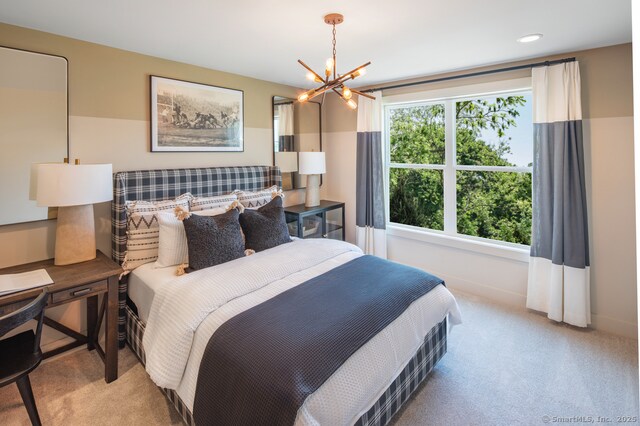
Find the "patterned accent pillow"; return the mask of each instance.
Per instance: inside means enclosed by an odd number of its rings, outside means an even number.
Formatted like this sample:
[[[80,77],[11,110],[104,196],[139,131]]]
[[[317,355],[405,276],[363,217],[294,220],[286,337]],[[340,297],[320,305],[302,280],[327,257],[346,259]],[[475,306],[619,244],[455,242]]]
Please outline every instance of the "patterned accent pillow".
[[[188,271],[198,270],[233,260],[245,256],[245,249],[240,232],[240,225],[238,219],[239,213],[237,209],[232,209],[227,212],[216,216],[202,216],[194,214],[183,221],[188,245],[189,266]]]
[[[213,216],[224,213],[232,209],[237,209],[241,213],[244,211],[245,207],[236,200],[230,203],[211,208],[200,210],[190,212],[189,215],[192,213],[202,216]]]
[[[239,199],[235,193],[230,193],[232,194],[227,194],[218,196],[206,197],[193,197],[190,202],[190,211],[195,212],[197,211],[214,209],[220,207],[226,207]]]
[[[279,189],[277,185],[274,185],[259,191],[251,192],[253,191],[245,191],[237,190],[233,191],[233,194],[237,195],[238,200],[245,208],[252,209],[256,209],[269,203],[274,197],[279,196],[284,199],[283,191]]]
[[[257,209],[247,209],[240,215],[239,220],[245,236],[245,248],[254,250],[256,252],[262,251],[291,241],[283,207],[283,202],[281,197],[275,196],[272,200],[265,205]]]
[[[230,209],[223,207],[217,207],[212,209],[202,210],[192,212],[193,214],[201,216],[216,216],[225,213],[230,210]]]
[[[158,258],[159,232],[159,224],[157,214],[161,212],[172,212],[178,207],[188,211],[191,194],[186,193],[173,200],[168,200],[155,202],[145,201],[135,201],[127,202],[126,206],[127,218],[127,252],[122,266],[126,273],[143,264],[153,262]]]

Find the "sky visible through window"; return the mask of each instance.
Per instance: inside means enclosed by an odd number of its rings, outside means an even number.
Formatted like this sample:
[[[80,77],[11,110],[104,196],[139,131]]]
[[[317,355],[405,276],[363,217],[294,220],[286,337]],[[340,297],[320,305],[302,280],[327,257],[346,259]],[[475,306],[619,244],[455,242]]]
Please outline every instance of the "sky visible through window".
[[[527,104],[519,108],[520,115],[515,118],[516,126],[509,128],[506,132],[506,137],[510,137],[509,145],[511,148],[511,153],[505,155],[507,160],[516,166],[523,167],[530,166],[533,161],[533,134],[532,111],[532,96],[530,92],[523,95]],[[489,128],[482,130],[480,138],[493,145],[497,145],[499,140],[496,131]],[[496,99],[494,97],[487,100]]]

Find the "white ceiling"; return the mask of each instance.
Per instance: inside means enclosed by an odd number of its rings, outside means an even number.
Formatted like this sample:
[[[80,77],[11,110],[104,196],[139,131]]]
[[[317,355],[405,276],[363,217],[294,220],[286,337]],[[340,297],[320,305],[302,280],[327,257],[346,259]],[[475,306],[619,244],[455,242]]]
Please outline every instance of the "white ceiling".
[[[331,29],[322,19],[325,14],[335,12],[345,14],[345,22],[337,27],[338,72],[344,72],[369,60],[368,74],[357,80],[363,85],[552,54],[617,44],[631,41],[631,0],[275,0],[99,0],[0,0],[0,21],[146,54],[300,87],[311,85],[305,80],[305,70],[296,62],[299,58],[320,72],[323,68],[325,59],[331,55]],[[545,34],[540,41],[528,44],[517,43],[516,38],[529,33]]]

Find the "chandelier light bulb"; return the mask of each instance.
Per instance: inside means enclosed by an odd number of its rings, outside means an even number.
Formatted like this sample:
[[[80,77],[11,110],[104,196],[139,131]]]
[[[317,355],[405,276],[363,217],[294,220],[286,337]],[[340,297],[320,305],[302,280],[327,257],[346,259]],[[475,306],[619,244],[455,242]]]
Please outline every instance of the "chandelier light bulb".
[[[346,100],[350,100],[352,96],[352,93],[350,89],[346,86],[344,86],[342,91],[342,95]]]
[[[312,72],[308,72],[306,75],[306,78],[311,81],[318,82],[316,83],[322,82],[324,81]]]
[[[327,74],[328,75],[332,73],[334,65],[334,62],[332,58],[328,58],[326,61],[326,67],[325,71]]]
[[[353,78],[355,78],[366,74],[366,69],[364,68],[360,68],[357,70],[352,74]]]
[[[347,104],[351,109],[355,109],[357,108],[357,104],[353,99],[349,99],[347,102]]]
[[[303,102],[304,102],[309,99],[309,94],[306,92],[301,94],[298,97],[298,101]]]
[[[326,68],[332,70],[334,65],[334,63],[333,58],[328,58],[326,61]]]

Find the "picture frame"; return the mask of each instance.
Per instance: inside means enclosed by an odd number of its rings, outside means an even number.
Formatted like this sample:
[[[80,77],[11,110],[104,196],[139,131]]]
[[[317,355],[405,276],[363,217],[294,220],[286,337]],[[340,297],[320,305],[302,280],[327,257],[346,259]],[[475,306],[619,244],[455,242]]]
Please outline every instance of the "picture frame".
[[[150,79],[151,117],[151,152],[244,152],[244,92],[239,90],[151,75]]]

